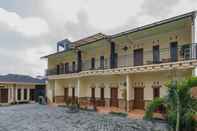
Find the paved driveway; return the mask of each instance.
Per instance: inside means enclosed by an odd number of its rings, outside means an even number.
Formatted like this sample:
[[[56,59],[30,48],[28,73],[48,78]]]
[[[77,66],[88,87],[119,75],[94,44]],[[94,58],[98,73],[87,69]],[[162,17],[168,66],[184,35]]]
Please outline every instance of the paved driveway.
[[[165,123],[154,122],[139,120],[129,119],[121,117],[117,117],[110,115],[106,115],[100,114],[93,112],[82,111],[78,113],[73,114],[67,113],[67,109],[59,107],[53,107],[45,106],[34,104],[28,104],[24,105],[17,105],[6,107],[0,107],[0,131],[167,131]]]

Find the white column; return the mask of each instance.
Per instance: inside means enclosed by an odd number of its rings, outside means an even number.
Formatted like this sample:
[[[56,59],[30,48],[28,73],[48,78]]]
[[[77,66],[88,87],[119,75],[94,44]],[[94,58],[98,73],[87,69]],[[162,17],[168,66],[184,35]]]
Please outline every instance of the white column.
[[[30,98],[30,90],[31,89],[27,88],[27,99],[29,102]]]
[[[24,88],[21,88],[21,100],[24,101]]]

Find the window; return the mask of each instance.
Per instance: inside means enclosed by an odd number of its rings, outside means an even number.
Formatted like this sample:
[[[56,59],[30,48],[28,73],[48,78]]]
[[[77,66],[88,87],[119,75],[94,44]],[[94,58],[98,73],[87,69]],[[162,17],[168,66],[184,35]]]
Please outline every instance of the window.
[[[100,91],[101,95],[100,93],[101,97],[100,95],[102,101],[104,98],[104,87],[102,87],[101,89],[100,87]]]
[[[174,62],[178,60],[178,43],[177,42],[174,42],[170,43],[170,51],[171,61]]]
[[[57,65],[56,69],[57,67],[57,75],[60,74],[60,65]]]
[[[103,69],[104,69],[104,56],[100,56],[100,68]]]
[[[24,100],[27,100],[27,89],[24,89]]]
[[[21,100],[21,89],[18,89],[17,92],[17,100]]]
[[[65,63],[65,73],[69,73],[69,63]]]
[[[92,58],[91,61],[91,69],[95,69],[95,58]]]
[[[143,65],[143,49],[142,48],[140,49],[135,49],[134,52],[134,56],[133,54],[134,60],[134,66],[138,66]]]
[[[153,63],[155,64],[160,63],[160,54],[159,45],[155,45],[157,46],[153,46]]]
[[[72,71],[75,72],[76,66],[75,61],[73,61],[72,64]]]
[[[191,48],[189,44],[184,44],[186,45],[181,46],[180,53],[180,57],[185,60],[187,60],[191,58]]]

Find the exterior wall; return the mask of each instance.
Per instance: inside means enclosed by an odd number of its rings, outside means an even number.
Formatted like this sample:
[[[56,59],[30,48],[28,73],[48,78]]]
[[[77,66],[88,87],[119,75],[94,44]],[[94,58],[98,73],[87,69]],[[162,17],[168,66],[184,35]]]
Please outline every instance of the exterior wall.
[[[116,75],[112,76],[105,76],[89,77],[80,79],[80,84],[81,82],[80,89],[80,97],[91,97],[91,88],[94,87],[95,87],[95,97],[100,98],[100,88],[103,87],[104,87],[104,89],[105,95],[104,93],[105,98],[110,98],[110,88],[118,88],[118,98],[121,99],[122,97],[121,93],[122,93],[121,89],[123,88],[127,88],[122,85],[125,80],[126,77],[122,75],[123,76],[119,75]]]
[[[185,77],[188,77],[192,75],[192,69],[185,69],[187,70],[171,71],[163,71],[142,73],[138,73],[117,75],[84,76],[84,77],[63,79],[63,75],[60,79],[49,80],[47,90],[47,95],[51,102],[61,103],[64,102],[64,88],[69,88],[69,97],[73,96],[72,95],[72,88],[75,87],[75,96],[84,101],[88,101],[91,96],[91,88],[94,87],[95,89],[95,95],[96,99],[100,99],[100,87],[104,87],[105,106],[110,106],[110,88],[114,87],[118,88],[118,98],[120,107],[124,107],[126,103],[125,102],[123,96],[123,91],[126,87],[128,91],[127,101],[129,110],[133,108],[134,98],[134,87],[137,88],[144,87],[144,95],[145,107],[153,98],[153,85],[156,84],[160,86],[160,96],[165,96],[166,92],[165,82],[175,78],[179,80]],[[144,53],[143,58],[144,56],[143,63],[146,64],[150,61],[153,61],[153,53],[152,49],[154,45],[159,45],[160,51],[160,61],[170,58],[170,42],[177,42],[179,47],[180,46],[185,44],[189,44],[193,42],[192,23],[191,18],[184,19],[162,25],[156,27],[133,33],[123,35],[112,39],[115,44],[115,51],[118,55],[118,67],[127,66],[133,66],[133,50],[143,48]],[[109,68],[110,60],[110,43],[106,39],[102,40],[99,40],[90,44],[80,46],[81,53],[82,57],[82,71],[86,70],[90,70],[91,66],[91,58],[95,57],[95,68],[99,70],[100,64],[100,56],[104,56],[105,60],[105,67]],[[76,52],[72,50],[48,58],[48,69],[56,67],[57,64],[68,62],[71,64],[72,62],[77,60],[76,56]],[[177,60],[181,60],[179,55]],[[125,47],[129,48],[126,50],[123,48]]]
[[[185,22],[180,23],[176,25],[171,24],[175,26],[171,27],[171,25],[164,25],[162,26],[149,29],[134,33],[130,34],[128,34],[125,38],[125,35],[120,37],[114,38],[113,41],[115,41],[116,45],[116,51],[118,54],[118,67],[125,66],[125,65],[129,66],[133,66],[133,50],[143,48],[144,54],[144,58],[143,63],[146,65],[147,61],[151,61],[153,60],[152,51],[153,45],[159,45],[160,47],[160,60],[164,59],[165,58],[170,58],[170,52],[169,47],[170,49],[170,43],[173,42],[177,41],[179,46],[184,44],[188,44],[192,43],[191,25],[191,21],[190,19]],[[124,47],[128,47],[128,48],[125,52]],[[161,49],[166,49],[162,51]],[[165,29],[168,28],[170,29]]]
[[[174,72],[173,71],[157,72],[148,73],[138,74],[130,75],[130,82],[131,84],[129,88],[129,93],[130,109],[133,109],[134,93],[134,88],[144,88],[144,93],[145,109],[147,105],[152,99],[153,101],[153,86],[160,86],[160,97],[161,97],[165,96],[167,92],[167,88],[165,85],[167,82],[173,79],[180,80],[182,79],[191,77],[192,73],[192,72],[191,68],[190,70],[181,70]]]
[[[72,63],[74,60],[76,64],[77,63],[76,60],[77,60],[75,51],[74,50],[70,50],[72,51],[68,51],[63,53],[58,54],[58,56],[52,56],[48,58],[48,69],[52,69],[57,67],[55,66],[62,63],[63,64],[67,62],[69,63],[69,70],[73,68],[71,68],[72,64]]]
[[[105,40],[100,40],[90,44],[85,45],[80,47],[80,49],[82,52],[82,60],[83,66],[82,70],[89,70],[91,67],[91,58],[95,57],[95,67],[97,70],[100,66],[100,56],[104,56],[105,62],[105,67],[109,67],[110,48],[110,44],[107,40],[103,39]]]
[[[35,85],[23,84],[1,84],[3,87],[8,89],[8,104],[14,103],[17,102],[26,102],[30,101],[30,89],[35,89]],[[21,100],[18,100],[17,97],[17,89],[21,89]],[[25,101],[24,96],[24,89],[27,89],[27,98]]]
[[[54,94],[55,84],[54,80],[48,80],[47,85],[46,91],[47,97],[47,99],[48,103],[52,103],[53,101]]]

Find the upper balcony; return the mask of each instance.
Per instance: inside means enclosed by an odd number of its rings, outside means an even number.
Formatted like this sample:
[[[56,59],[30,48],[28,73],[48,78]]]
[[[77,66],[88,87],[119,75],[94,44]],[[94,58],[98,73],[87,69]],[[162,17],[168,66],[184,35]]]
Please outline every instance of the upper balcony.
[[[197,44],[196,43],[192,44],[185,44],[180,46],[176,43],[173,44],[168,47],[170,48],[159,48],[159,46],[153,46],[152,50],[147,50],[142,48],[140,49],[133,50],[133,52],[129,53],[122,54],[118,54],[118,52],[113,54],[113,58],[104,58],[103,56],[99,56],[99,59],[93,58],[90,60],[82,60],[81,66],[81,70],[79,72],[77,69],[77,64],[65,64],[59,65],[55,68],[54,68],[47,70],[47,74],[48,76],[52,75],[71,74],[79,74],[79,73],[83,74],[83,72],[94,72],[113,71],[123,69],[131,69],[134,71],[139,69],[144,68],[144,72],[145,70],[151,67],[155,67],[151,70],[154,70],[156,66],[162,68],[167,65],[171,66],[177,64],[180,66],[182,62],[183,63],[191,61],[195,61],[196,57]],[[188,66],[191,66],[191,63],[188,63]]]

